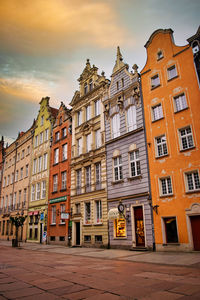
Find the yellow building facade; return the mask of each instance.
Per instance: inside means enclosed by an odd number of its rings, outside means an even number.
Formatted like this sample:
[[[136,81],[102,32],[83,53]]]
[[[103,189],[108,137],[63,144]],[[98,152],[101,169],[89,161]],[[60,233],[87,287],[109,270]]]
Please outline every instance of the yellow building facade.
[[[29,204],[28,217],[28,221],[27,240],[30,242],[46,242],[47,232],[47,220],[48,198],[49,176],[50,152],[50,141],[52,128],[54,123],[57,112],[57,109],[53,108],[49,106],[49,97],[41,99],[40,105],[40,109],[36,120],[34,136],[33,137],[32,155],[31,164],[30,187]]]

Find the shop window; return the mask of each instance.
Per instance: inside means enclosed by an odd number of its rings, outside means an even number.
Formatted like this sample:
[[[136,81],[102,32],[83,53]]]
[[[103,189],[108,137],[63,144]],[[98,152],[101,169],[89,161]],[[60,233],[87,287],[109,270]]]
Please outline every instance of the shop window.
[[[50,241],[55,241],[55,236],[50,236]]]
[[[38,237],[38,228],[35,228],[35,232],[34,239],[37,239]]]
[[[59,239],[59,241],[65,241],[65,236],[60,236]]]
[[[115,236],[118,237],[126,237],[126,220],[124,219],[115,219]]]
[[[176,218],[174,217],[169,217],[167,218],[163,218],[165,227],[166,243],[178,243],[178,239],[177,228]]]
[[[84,242],[90,243],[91,241],[91,236],[89,235],[84,235]]]
[[[31,227],[29,230],[29,239],[33,239],[32,238],[33,231]]]
[[[102,235],[95,235],[95,243],[102,243]]]

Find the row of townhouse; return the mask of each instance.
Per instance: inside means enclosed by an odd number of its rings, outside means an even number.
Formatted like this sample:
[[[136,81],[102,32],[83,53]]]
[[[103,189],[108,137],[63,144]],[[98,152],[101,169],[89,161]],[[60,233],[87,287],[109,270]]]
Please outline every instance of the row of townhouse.
[[[188,39],[188,45],[179,47],[174,44],[172,29],[158,30],[153,33],[146,44],[147,56],[146,64],[140,73],[136,63],[129,72],[129,67],[124,61],[118,46],[117,55],[110,80],[106,79],[104,72],[98,75],[98,68],[87,60],[86,65],[78,80],[80,87],[74,94],[69,110],[62,102],[58,110],[50,107],[48,97],[41,99],[39,113],[31,128],[25,133],[20,133],[16,141],[5,149],[3,168],[1,196],[0,238],[13,238],[13,229],[9,221],[11,215],[23,214],[27,216],[26,222],[20,232],[21,239],[36,242],[60,243],[73,246],[114,247],[132,249],[147,249],[187,251],[200,249],[200,236],[199,232],[200,220],[200,181],[199,177],[200,157],[200,141],[199,137],[200,121],[198,114],[198,107],[200,99],[200,27],[196,34]],[[3,152],[3,140],[0,145]]]

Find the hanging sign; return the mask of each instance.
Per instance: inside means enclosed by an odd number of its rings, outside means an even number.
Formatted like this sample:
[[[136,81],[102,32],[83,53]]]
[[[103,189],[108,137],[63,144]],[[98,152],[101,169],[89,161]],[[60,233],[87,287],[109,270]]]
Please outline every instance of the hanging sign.
[[[119,218],[119,213],[118,208],[113,208],[109,210],[108,215],[108,219],[111,220]]]

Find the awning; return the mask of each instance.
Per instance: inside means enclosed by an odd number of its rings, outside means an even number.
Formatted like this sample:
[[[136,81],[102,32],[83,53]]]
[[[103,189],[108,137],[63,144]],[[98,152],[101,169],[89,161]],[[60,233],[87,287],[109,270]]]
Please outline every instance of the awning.
[[[113,208],[109,210],[108,215],[108,219],[111,220],[119,218],[119,215],[118,208]]]
[[[33,212],[28,212],[28,215],[31,215],[29,216],[33,215]]]
[[[38,215],[39,211],[34,211],[33,215],[34,213],[34,215]]]

